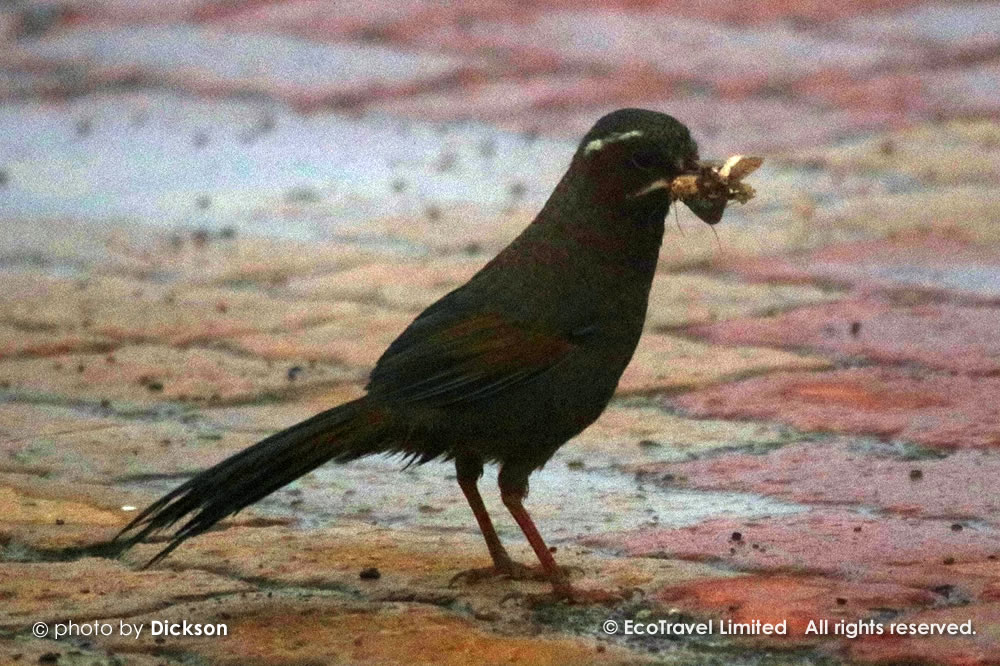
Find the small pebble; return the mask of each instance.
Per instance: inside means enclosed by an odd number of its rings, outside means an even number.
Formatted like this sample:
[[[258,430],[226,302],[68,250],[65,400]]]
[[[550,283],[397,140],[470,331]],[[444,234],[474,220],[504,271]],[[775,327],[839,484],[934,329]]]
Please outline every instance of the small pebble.
[[[439,206],[433,205],[428,205],[425,210],[425,215],[429,221],[434,222],[440,221],[442,217],[442,212]]]

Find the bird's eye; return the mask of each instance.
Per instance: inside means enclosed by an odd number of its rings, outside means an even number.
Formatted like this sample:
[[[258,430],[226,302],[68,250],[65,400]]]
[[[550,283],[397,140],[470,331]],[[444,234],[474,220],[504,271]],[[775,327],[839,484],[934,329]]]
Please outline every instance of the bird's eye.
[[[659,161],[657,153],[650,150],[643,150],[632,154],[630,157],[631,164],[642,170],[651,170],[655,168]]]

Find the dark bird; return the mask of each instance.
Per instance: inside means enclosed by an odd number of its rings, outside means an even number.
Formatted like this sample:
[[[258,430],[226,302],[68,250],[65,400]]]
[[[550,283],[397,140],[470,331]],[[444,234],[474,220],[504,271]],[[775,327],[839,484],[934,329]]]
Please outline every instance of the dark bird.
[[[493,562],[492,573],[520,578],[533,571],[511,559],[497,535],[477,487],[485,463],[498,463],[500,497],[529,541],[557,597],[580,598],[556,563],[524,506],[530,473],[546,464],[558,448],[595,421],[608,404],[641,336],[671,196],[669,184],[675,176],[699,170],[697,147],[687,128],[671,116],[647,110],[622,109],[602,117],[582,140],[567,171],[534,221],[471,279],[424,310],[387,349],[371,372],[365,396],[328,410],[265,439],[200,473],[143,510],[117,537],[128,547],[187,518],[147,566],[165,557],[186,540],[329,461],[342,463],[373,454],[401,454],[417,465],[439,458],[455,461],[458,483],[472,508]],[[710,225],[720,220],[725,200],[691,207]]]

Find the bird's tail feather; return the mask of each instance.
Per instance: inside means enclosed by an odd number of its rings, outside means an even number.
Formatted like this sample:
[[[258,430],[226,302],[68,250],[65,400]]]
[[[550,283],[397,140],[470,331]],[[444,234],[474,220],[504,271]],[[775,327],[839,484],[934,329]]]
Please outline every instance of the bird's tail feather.
[[[219,521],[237,512],[330,460],[344,462],[387,449],[378,411],[370,408],[365,399],[361,398],[326,411],[269,437],[222,461],[181,485],[145,509],[115,537],[116,542],[129,532],[134,532],[124,540],[123,547],[128,548],[155,533],[170,527],[189,514],[194,514],[170,537],[170,543],[147,563],[147,567],[166,557],[185,540],[206,531]]]

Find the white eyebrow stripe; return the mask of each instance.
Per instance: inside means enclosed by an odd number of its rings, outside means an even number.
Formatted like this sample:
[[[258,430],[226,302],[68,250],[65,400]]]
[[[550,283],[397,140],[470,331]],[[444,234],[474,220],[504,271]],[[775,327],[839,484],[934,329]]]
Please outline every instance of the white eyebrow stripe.
[[[639,130],[632,130],[632,131],[613,133],[601,139],[595,139],[586,144],[584,151],[585,155],[600,150],[607,144],[627,140],[633,138],[639,138],[643,136],[643,132]]]

